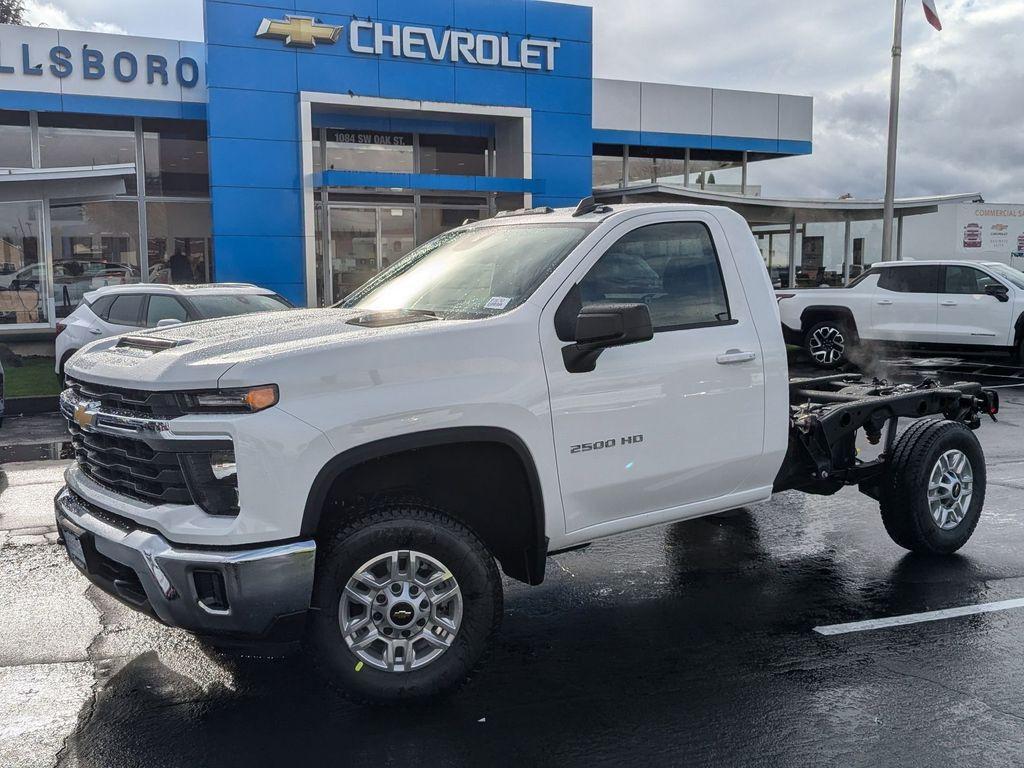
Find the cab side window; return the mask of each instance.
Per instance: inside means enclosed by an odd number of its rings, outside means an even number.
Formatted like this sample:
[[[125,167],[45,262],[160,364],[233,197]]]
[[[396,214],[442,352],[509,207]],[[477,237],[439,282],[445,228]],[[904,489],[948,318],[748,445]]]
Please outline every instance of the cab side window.
[[[902,293],[930,293],[934,294],[939,292],[939,284],[940,268],[936,266],[922,266],[910,266],[888,267],[880,270],[881,274],[878,285],[881,289]]]
[[[150,295],[146,323],[146,327],[155,327],[160,321],[170,319],[185,322],[187,318],[187,313],[183,305],[175,297],[162,295]]]
[[[104,320],[106,320],[110,308],[115,298],[111,296],[105,296],[98,299],[89,306],[90,310],[98,317]]]
[[[141,313],[144,296],[132,294],[133,295],[120,295],[115,298],[106,318],[108,322],[115,325],[132,326],[141,326]]]
[[[627,234],[608,250],[579,284],[583,305],[611,303],[643,303],[648,306],[655,331],[661,332],[728,323],[732,321],[728,299],[718,258],[710,233],[705,225],[692,222],[681,222],[650,225]]]
[[[982,271],[972,267],[960,266],[947,266],[945,269],[944,294],[984,294],[988,285],[997,285],[998,281]]]

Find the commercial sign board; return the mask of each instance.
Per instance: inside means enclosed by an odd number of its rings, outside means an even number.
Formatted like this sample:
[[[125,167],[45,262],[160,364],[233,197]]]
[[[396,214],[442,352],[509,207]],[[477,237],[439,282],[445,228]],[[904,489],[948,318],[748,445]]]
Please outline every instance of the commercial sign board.
[[[205,47],[200,43],[10,25],[0,25],[0,91],[129,98],[169,101],[206,102]]]
[[[511,69],[554,71],[556,51],[562,44],[555,40],[527,37],[515,42],[512,36],[453,29],[435,29],[428,27],[386,23],[355,19],[349,24],[347,35],[342,25],[325,24],[307,16],[287,15],[282,19],[264,18],[256,31],[257,38],[281,40],[286,46],[297,48],[312,48],[318,45],[333,45],[343,40],[351,53],[379,56],[387,55],[402,59],[474,64]]]
[[[991,205],[982,203],[958,206],[957,227],[957,251],[965,256],[977,258],[994,256],[1018,267],[1024,266],[1024,205]]]

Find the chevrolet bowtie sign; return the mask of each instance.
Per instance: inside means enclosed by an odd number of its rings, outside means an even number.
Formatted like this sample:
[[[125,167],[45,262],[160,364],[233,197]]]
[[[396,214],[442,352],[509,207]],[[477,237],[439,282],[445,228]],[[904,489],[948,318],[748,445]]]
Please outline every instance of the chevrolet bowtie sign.
[[[387,54],[397,58],[440,62],[465,63],[516,69],[553,71],[555,67],[555,52],[562,44],[557,41],[526,37],[516,44],[510,36],[448,29],[440,30],[424,27],[355,20],[348,25],[347,45],[352,53],[381,56]],[[324,24],[311,17],[287,15],[284,20],[263,19],[256,34],[257,38],[282,40],[289,47],[312,48],[319,44],[334,44],[343,38],[344,28],[339,25]]]

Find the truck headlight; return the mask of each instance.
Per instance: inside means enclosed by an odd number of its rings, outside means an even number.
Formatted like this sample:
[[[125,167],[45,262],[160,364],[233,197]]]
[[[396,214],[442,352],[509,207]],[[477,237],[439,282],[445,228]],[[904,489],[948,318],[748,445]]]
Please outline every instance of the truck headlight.
[[[237,473],[234,451],[229,449],[204,453],[184,453],[179,455],[179,460],[187,485],[195,503],[209,514],[231,516],[239,514],[239,505]]]
[[[277,385],[264,385],[259,387],[216,390],[207,392],[186,393],[184,397],[186,410],[195,413],[209,412],[214,413],[254,413],[265,410],[277,404],[279,400],[279,390]]]

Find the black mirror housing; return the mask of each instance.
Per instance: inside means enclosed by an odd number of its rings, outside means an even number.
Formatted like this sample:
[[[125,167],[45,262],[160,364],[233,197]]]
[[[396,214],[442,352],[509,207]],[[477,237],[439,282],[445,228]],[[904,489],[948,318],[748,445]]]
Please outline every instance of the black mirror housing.
[[[633,344],[651,340],[654,334],[649,308],[644,304],[609,303],[588,305],[581,309],[576,319],[575,344],[563,348],[563,358],[567,370],[572,373],[592,372],[596,367],[597,359],[605,349]]]
[[[985,293],[996,298],[1001,302],[1009,302],[1009,290],[1005,285],[994,283],[986,286]]]

